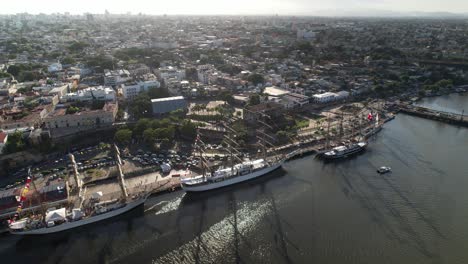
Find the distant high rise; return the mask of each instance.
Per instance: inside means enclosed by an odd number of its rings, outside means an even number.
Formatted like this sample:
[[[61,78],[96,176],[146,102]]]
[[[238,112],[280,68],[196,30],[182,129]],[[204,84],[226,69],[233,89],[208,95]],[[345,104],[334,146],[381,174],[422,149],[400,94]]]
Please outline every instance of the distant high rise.
[[[86,17],[87,21],[89,22],[93,22],[94,20],[94,16],[92,14],[88,13],[87,12]]]

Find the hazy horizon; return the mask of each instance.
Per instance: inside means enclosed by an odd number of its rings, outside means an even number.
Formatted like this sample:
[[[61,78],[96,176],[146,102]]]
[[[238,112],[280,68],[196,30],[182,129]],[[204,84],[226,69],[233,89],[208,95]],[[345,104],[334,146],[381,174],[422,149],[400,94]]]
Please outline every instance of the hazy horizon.
[[[102,14],[106,10],[111,13],[120,14],[130,13],[135,14],[142,13],[152,15],[166,14],[171,15],[270,15],[274,14],[283,15],[310,15],[314,16],[327,15],[348,15],[369,16],[402,15],[410,13],[441,13],[468,14],[468,0],[447,0],[443,2],[439,0],[414,0],[410,1],[402,0],[330,0],[325,2],[316,0],[291,0],[287,1],[275,0],[239,0],[235,1],[219,0],[184,0],[164,1],[156,0],[151,2],[142,0],[126,1],[117,1],[105,0],[99,1],[83,0],[78,4],[69,5],[57,0],[21,0],[19,1],[10,1],[3,4],[0,10],[0,14],[8,14],[25,13],[36,14],[43,13],[47,14],[68,12],[72,14],[81,14],[85,13]]]

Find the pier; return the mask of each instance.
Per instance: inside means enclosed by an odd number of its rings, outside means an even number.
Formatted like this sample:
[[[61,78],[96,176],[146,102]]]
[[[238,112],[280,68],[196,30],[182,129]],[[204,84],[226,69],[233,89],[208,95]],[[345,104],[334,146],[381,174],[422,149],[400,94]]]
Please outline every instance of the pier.
[[[464,111],[462,114],[457,114],[449,112],[439,111],[423,107],[413,105],[401,104],[399,106],[399,112],[419,117],[430,119],[455,125],[468,127],[468,117],[464,115]]]

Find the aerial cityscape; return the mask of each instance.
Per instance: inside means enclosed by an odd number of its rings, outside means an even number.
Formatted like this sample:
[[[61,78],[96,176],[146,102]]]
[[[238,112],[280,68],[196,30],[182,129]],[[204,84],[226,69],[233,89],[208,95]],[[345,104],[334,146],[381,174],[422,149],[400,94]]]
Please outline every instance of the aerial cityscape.
[[[14,3],[0,14],[0,260],[17,263],[466,263],[468,195],[468,69],[468,4],[449,0],[445,9],[430,0],[423,9],[394,0],[394,9],[386,2],[363,1],[354,7],[349,1],[332,1],[319,8],[300,0],[277,2],[253,1],[249,10],[245,1],[231,10],[227,1],[201,1],[198,5],[184,0],[145,8],[140,0],[132,6],[116,2],[115,7],[99,3],[94,8],[55,6],[48,11],[34,2]]]

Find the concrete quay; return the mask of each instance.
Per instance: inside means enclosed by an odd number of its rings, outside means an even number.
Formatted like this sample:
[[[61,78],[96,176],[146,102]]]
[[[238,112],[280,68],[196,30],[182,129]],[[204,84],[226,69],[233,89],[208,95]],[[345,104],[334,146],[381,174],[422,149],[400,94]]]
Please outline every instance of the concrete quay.
[[[439,111],[418,106],[412,105],[405,105],[401,104],[399,107],[399,112],[423,118],[425,118],[442,122],[455,125],[468,127],[468,117],[462,114],[458,114],[447,112]]]

